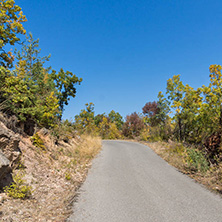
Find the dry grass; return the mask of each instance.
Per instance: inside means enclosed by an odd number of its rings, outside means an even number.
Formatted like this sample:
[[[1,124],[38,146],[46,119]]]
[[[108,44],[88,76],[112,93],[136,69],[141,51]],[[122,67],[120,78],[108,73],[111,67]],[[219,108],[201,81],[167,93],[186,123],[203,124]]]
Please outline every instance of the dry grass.
[[[3,193],[0,194],[0,221],[24,221],[61,222],[65,220],[71,212],[71,205],[75,195],[75,192],[84,180],[91,163],[91,161],[99,151],[101,146],[101,139],[89,136],[75,137],[67,142],[61,141],[56,146],[53,139],[50,135],[41,136],[47,149],[45,150],[33,146],[29,138],[23,138],[20,146],[23,154],[22,161],[24,169],[18,169],[14,172],[22,170],[25,174],[25,179],[28,185],[31,185],[33,189],[32,198],[25,200],[18,200],[8,197]]]
[[[181,150],[178,152],[174,151],[172,148],[172,144],[167,143],[163,142],[154,142],[152,143],[148,143],[148,146],[153,149],[156,153],[169,163],[183,172],[183,169],[186,169],[186,164],[183,158],[182,159],[183,151]],[[147,144],[146,142],[145,144]]]
[[[186,160],[187,157],[184,149],[180,146],[176,148],[175,148],[177,144],[172,142],[168,143],[164,142],[159,142],[147,143],[143,142],[143,144],[145,144],[155,151],[156,153],[170,164],[178,169],[183,173],[189,176],[198,182],[204,185],[209,189],[214,192],[222,194],[222,163],[216,166],[209,166],[209,169],[205,172],[201,172],[198,170],[193,170],[193,168],[189,166]]]

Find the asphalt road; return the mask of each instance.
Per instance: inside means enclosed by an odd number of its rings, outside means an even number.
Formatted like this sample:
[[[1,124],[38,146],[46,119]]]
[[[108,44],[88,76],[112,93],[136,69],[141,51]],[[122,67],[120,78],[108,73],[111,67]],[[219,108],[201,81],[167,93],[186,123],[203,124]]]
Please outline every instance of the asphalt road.
[[[182,174],[159,157],[148,147],[137,143],[118,141],[104,141],[102,151],[94,161],[87,178],[80,190],[80,193],[77,201],[74,205],[74,214],[67,220],[70,222],[147,222],[190,222],[194,221],[207,222],[222,222],[222,198],[212,193],[186,176]]]

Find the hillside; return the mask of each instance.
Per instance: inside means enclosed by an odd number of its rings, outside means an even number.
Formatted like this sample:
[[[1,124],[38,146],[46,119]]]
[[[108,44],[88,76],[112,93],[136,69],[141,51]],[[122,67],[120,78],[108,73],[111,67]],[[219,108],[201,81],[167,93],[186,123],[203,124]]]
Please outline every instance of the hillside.
[[[67,140],[60,140],[56,142],[55,137],[53,137],[47,129],[40,129],[35,136],[38,135],[38,143],[43,142],[41,147],[37,143],[33,146],[33,138],[23,134],[16,134],[5,126],[1,121],[0,123],[0,140],[1,156],[7,156],[10,160],[5,175],[1,177],[1,187],[5,186],[14,180],[17,186],[11,193],[14,197],[22,190],[22,186],[30,187],[31,193],[28,193],[28,189],[23,192],[28,195],[23,199],[10,197],[4,192],[0,192],[0,221],[64,221],[71,212],[70,205],[73,201],[76,193],[75,192],[84,180],[87,172],[90,166],[90,161],[98,152],[102,141],[98,138],[87,136],[80,136],[73,134],[73,137]],[[6,136],[11,135],[10,139],[6,142]],[[8,170],[14,169],[12,173]],[[1,173],[4,169],[0,168]],[[2,166],[2,157],[0,162]]]

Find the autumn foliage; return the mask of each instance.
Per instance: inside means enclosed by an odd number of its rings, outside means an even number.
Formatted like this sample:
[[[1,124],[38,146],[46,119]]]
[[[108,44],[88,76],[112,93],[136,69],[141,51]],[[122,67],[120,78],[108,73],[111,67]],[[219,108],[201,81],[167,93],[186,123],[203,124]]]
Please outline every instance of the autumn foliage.
[[[47,61],[49,61],[50,56],[40,57],[39,40],[34,40],[30,33],[23,42],[20,42],[21,35],[26,33],[22,23],[26,21],[26,18],[18,5],[17,6],[13,0],[4,0],[0,2],[0,21],[1,19],[0,28],[0,109],[7,117],[14,116],[17,120],[16,127],[21,128],[23,132],[32,135],[35,127],[40,126],[38,127],[54,128],[60,120],[64,109],[64,105],[68,105],[69,97],[75,97],[76,91],[76,84],[80,84],[82,80],[71,72],[62,69],[58,72],[45,65]],[[15,49],[15,53],[5,51],[7,44],[12,46],[19,42],[21,46],[19,50]]]
[[[209,83],[207,86],[203,85],[196,89],[182,82],[180,75],[175,75],[167,81],[165,93],[160,92],[157,97],[157,101],[148,101],[142,108],[142,113],[133,113],[129,115],[124,119],[119,113],[113,110],[109,113],[95,114],[93,103],[88,103],[84,109],[74,117],[74,121],[69,123],[69,129],[73,130],[81,134],[99,135],[104,139],[115,139],[130,138],[149,141],[166,141],[170,140],[194,146],[199,150],[210,163],[219,163],[222,159],[222,150],[221,146],[222,136],[222,65],[211,65],[209,68]],[[22,37],[26,32],[23,26],[26,19],[20,7],[16,5],[14,0],[2,0],[0,3],[0,18],[1,20],[0,27],[0,110],[7,116],[14,116],[17,121],[15,126],[21,128],[26,134],[33,135],[35,127],[45,127],[59,133],[59,127],[61,123],[62,114],[66,105],[68,105],[69,99],[76,96],[76,86],[82,83],[82,79],[71,72],[61,69],[57,71],[46,65],[51,56],[40,57],[39,40],[34,40],[31,34],[27,35],[25,40],[21,41]],[[12,46],[20,42],[20,48],[13,53],[6,51],[7,46]]]
[[[125,118],[127,119],[126,120],[123,126],[123,135],[130,138],[134,138],[139,136],[140,134],[140,133],[144,127],[144,124],[142,118],[135,112]]]

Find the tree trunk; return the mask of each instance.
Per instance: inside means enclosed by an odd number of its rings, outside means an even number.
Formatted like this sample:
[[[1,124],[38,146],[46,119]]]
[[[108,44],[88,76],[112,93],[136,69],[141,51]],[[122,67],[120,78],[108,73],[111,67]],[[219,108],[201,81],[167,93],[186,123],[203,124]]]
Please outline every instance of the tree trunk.
[[[179,142],[183,141],[182,140],[182,128],[181,119],[179,116],[178,120],[179,134]]]

